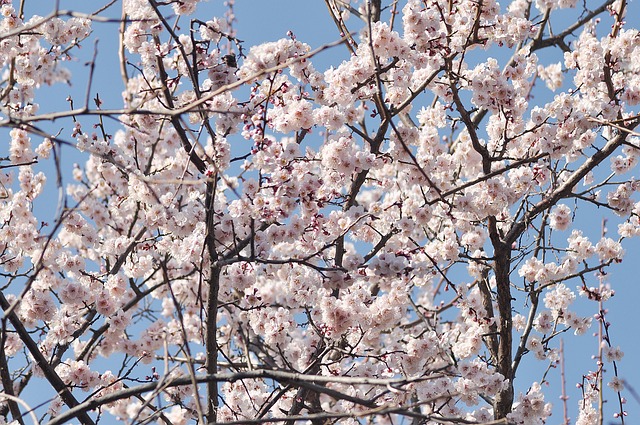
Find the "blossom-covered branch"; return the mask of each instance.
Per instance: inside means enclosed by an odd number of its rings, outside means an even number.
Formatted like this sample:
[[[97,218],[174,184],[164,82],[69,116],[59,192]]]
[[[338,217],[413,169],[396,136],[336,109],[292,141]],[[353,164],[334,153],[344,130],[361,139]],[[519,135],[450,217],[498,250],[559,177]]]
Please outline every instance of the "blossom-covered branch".
[[[245,43],[233,0],[216,6],[195,0],[127,0],[106,3],[93,11],[55,9],[44,17],[32,14],[30,1],[0,0],[0,126],[10,144],[0,158],[0,345],[0,422],[25,423],[26,406],[34,406],[42,423],[118,421],[129,423],[305,423],[545,424],[553,410],[549,378],[561,358],[562,338],[580,338],[597,319],[596,371],[580,370],[577,378],[562,364],[562,394],[567,404],[564,380],[581,381],[573,408],[581,425],[610,416],[625,422],[621,353],[606,319],[606,304],[620,284],[607,281],[609,271],[624,267],[625,241],[640,234],[639,184],[632,176],[639,157],[640,37],[625,0],[580,3],[573,0],[515,0],[503,6],[492,0],[325,1],[330,43],[299,39],[293,31],[251,46]],[[616,234],[594,232],[588,209],[596,208],[618,225]],[[117,47],[111,80],[99,78],[108,43]],[[51,99],[45,87],[72,83],[67,99]],[[557,28],[559,8],[576,19]]]

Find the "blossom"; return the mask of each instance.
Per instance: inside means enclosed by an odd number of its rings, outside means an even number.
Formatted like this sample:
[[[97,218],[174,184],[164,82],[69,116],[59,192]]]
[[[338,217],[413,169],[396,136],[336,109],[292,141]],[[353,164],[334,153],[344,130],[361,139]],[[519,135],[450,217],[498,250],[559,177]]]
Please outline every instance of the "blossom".
[[[558,89],[562,86],[563,81],[561,67],[561,63],[559,62],[555,64],[552,64],[546,67],[539,65],[537,69],[540,77],[545,83],[550,90],[554,91]]]
[[[624,251],[619,243],[610,238],[603,238],[595,245],[595,250],[601,261],[605,262],[610,260],[614,260],[621,259],[624,254]]]
[[[555,230],[566,230],[571,223],[571,211],[567,205],[563,204],[558,204],[550,214],[550,227]]]
[[[545,307],[549,308],[553,313],[555,317],[563,313],[572,304],[576,297],[574,293],[566,285],[561,283],[556,285],[554,289],[545,295],[544,300]]]
[[[571,235],[568,239],[570,252],[569,255],[573,256],[578,260],[583,260],[588,258],[595,254],[595,249],[592,244],[587,237],[583,236],[583,233],[579,230],[573,230]]]
[[[615,347],[610,347],[605,345],[603,348],[603,352],[605,357],[608,362],[620,361],[624,355],[622,351],[619,346]]]
[[[617,392],[619,392],[623,391],[624,387],[624,381],[620,379],[616,376],[614,376],[607,384],[611,389]]]
[[[540,384],[535,381],[531,386],[528,392],[524,395],[520,394],[518,398],[518,402],[511,413],[508,416],[509,420],[519,424],[529,424],[533,425],[540,424],[544,424],[546,420],[551,414],[551,403],[545,403]]]
[[[10,131],[11,141],[9,153],[12,163],[17,164],[24,163],[28,163],[34,160],[35,156],[31,148],[31,140],[26,131],[15,128]]]

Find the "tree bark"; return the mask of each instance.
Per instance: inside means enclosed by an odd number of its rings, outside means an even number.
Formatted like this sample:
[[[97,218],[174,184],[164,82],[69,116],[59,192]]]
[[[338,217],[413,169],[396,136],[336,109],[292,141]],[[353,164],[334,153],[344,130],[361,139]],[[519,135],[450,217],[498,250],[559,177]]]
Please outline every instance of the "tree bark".
[[[511,250],[509,246],[500,240],[493,240],[498,238],[497,232],[491,232],[495,255],[494,264],[494,271],[496,279],[497,293],[497,300],[499,316],[499,325],[498,327],[499,337],[497,367],[497,371],[502,374],[507,382],[504,387],[496,396],[494,404],[494,415],[495,419],[501,419],[506,417],[511,411],[514,397],[513,382],[512,355],[512,298],[510,288],[510,278]],[[496,220],[492,220],[494,225]]]

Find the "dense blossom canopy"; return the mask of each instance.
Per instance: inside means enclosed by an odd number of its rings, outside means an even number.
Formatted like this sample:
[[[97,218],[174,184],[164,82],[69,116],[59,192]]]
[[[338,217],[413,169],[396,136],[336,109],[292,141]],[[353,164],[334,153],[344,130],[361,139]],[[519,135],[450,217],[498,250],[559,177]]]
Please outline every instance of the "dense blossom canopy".
[[[545,424],[553,408],[543,382],[517,382],[522,359],[531,356],[541,371],[562,362],[560,339],[599,331],[593,372],[585,371],[580,401],[571,401],[577,425],[597,423],[608,383],[606,416],[624,419],[623,385],[616,368],[624,353],[609,337],[605,303],[614,294],[605,272],[624,258],[624,240],[640,234],[640,204],[632,199],[639,185],[631,176],[639,157],[640,35],[625,19],[626,0],[584,4],[574,1],[518,0],[502,5],[492,0],[326,1],[337,42],[316,49],[293,35],[249,47],[236,32],[233,0],[224,16],[204,16],[197,0],[122,0],[91,14],[56,10],[46,17],[25,15],[24,2],[0,1],[1,123],[10,141],[0,172],[0,254],[1,286],[0,423],[23,420],[31,402],[39,421],[55,425],[72,419],[88,425],[107,415],[127,423],[253,423],[300,420],[309,423],[474,423]],[[100,93],[112,89],[91,81],[94,63],[82,70],[88,74],[86,98],[69,97],[70,110],[40,112],[39,88],[72,80],[66,63],[82,47],[90,50],[93,28],[118,15],[123,102],[119,105],[102,105]],[[598,223],[577,220],[594,205],[618,219],[617,232],[593,232]],[[577,8],[576,21],[551,31],[550,18],[563,8]],[[86,162],[69,172],[61,152],[74,149]],[[314,66],[317,52],[328,50],[336,60],[327,70]],[[37,202],[57,192],[58,206],[40,213]],[[594,305],[595,317],[578,313],[577,303]],[[562,60],[552,64],[541,58],[552,49]],[[33,393],[45,383],[52,389],[39,398]],[[86,76],[73,75],[76,86]]]

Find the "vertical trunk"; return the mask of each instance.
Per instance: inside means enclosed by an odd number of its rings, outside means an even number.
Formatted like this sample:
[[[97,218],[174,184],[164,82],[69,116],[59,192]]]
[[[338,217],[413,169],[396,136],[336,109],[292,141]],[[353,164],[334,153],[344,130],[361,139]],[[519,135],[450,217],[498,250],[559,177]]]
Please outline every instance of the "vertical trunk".
[[[494,263],[495,271],[497,291],[497,300],[499,315],[499,343],[498,348],[497,371],[502,374],[508,383],[505,388],[496,395],[494,406],[494,413],[495,419],[500,419],[505,418],[507,414],[511,412],[514,397],[513,382],[512,355],[512,301],[509,276],[511,259],[511,251],[509,246],[502,242],[497,243],[494,240],[495,264]]]
[[[217,374],[217,359],[218,355],[217,334],[217,320],[218,298],[221,268],[217,263],[218,257],[215,244],[214,223],[214,202],[216,185],[214,180],[207,182],[206,197],[206,235],[205,242],[209,257],[211,262],[209,280],[209,286],[206,309],[207,314],[206,319],[206,346],[207,360],[206,362],[207,374],[211,376]],[[217,422],[218,397],[218,381],[212,380],[207,383],[207,422],[212,424]]]
[[[206,332],[207,370],[207,375],[215,375],[217,372],[217,361],[218,351],[216,333],[217,335],[217,309],[218,305],[217,300],[219,288],[219,283],[220,271],[219,267],[212,267],[209,285],[209,291],[207,307],[207,328]],[[216,423],[217,418],[218,398],[218,382],[214,380],[208,382],[207,387],[208,404],[207,415],[207,419],[208,423]]]

